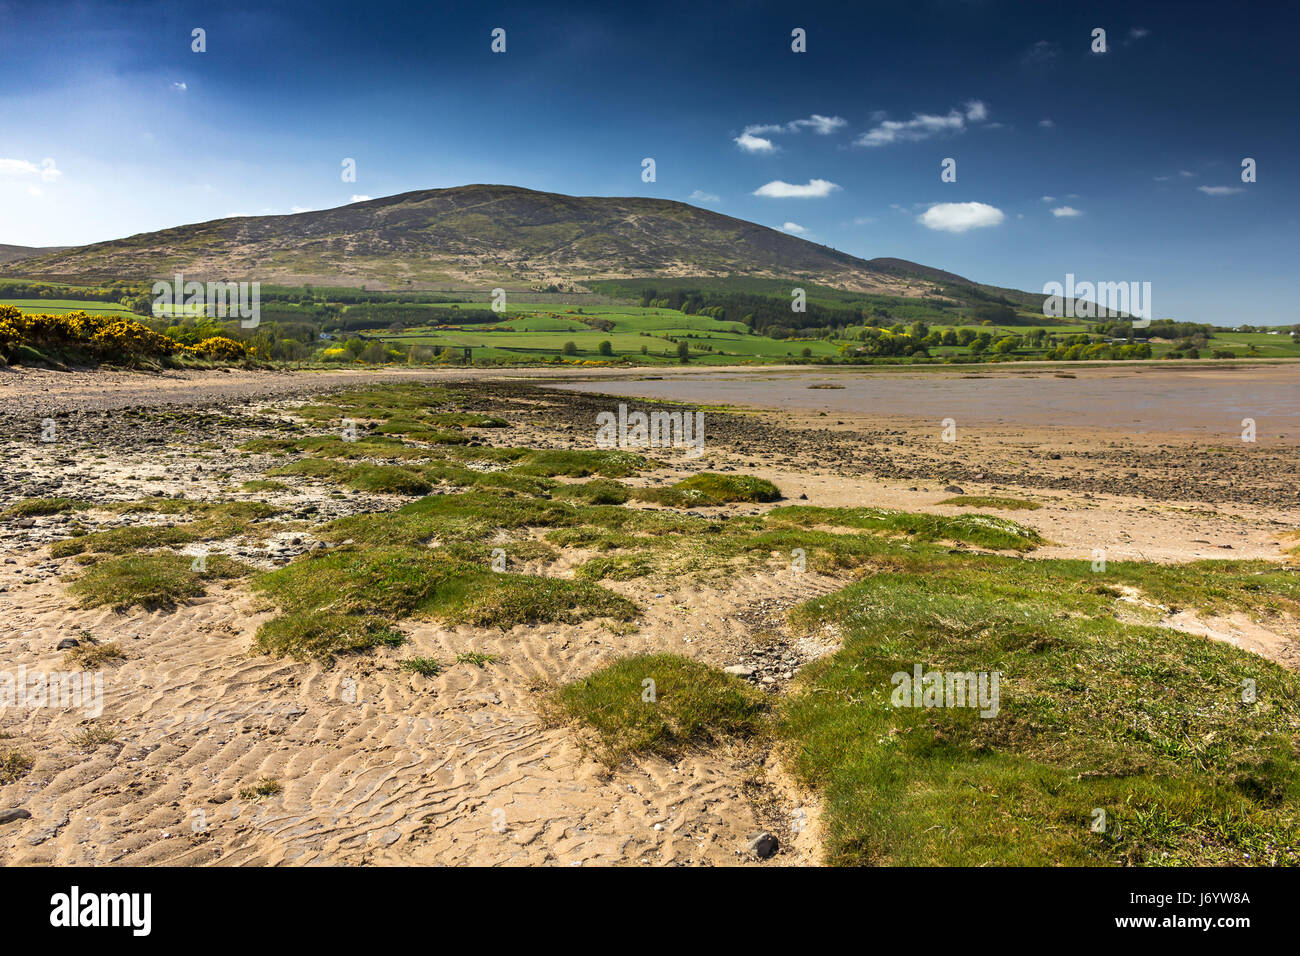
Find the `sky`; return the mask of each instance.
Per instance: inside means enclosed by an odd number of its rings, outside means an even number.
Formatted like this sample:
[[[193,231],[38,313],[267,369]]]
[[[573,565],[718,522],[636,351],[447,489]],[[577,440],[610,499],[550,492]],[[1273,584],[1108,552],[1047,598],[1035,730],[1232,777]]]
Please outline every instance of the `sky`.
[[[234,215],[286,214],[413,190],[497,182],[578,195],[655,197],[682,201],[793,233],[858,256],[905,258],[993,284],[1039,292],[1048,281],[1150,282],[1154,316],[1227,325],[1300,323],[1294,283],[1300,240],[1299,6],[1289,3],[1061,3],[927,0],[904,3],[547,3],[244,2],[0,0],[0,244],[77,245]],[[1254,182],[1243,181],[1243,159],[1254,159]],[[505,52],[492,50],[496,29],[504,30]],[[355,181],[344,181],[344,160],[355,161]]]

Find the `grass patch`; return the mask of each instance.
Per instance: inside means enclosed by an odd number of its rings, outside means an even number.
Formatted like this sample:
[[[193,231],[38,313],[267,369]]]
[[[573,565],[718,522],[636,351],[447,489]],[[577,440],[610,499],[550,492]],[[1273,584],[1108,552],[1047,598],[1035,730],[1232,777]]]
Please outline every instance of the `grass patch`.
[[[710,506],[733,502],[769,502],[779,500],[781,496],[779,489],[772,483],[756,477],[744,475],[726,475],[706,472],[694,475],[665,488],[639,489],[633,494],[640,500],[650,501],[673,507]]]
[[[253,785],[239,789],[239,795],[241,799],[256,801],[280,793],[283,789],[282,785],[276,780],[271,778],[263,778]]]
[[[99,643],[88,635],[83,635],[82,640],[87,642],[65,653],[65,663],[70,668],[76,667],[85,670],[96,670],[106,665],[116,665],[126,660],[126,655],[116,643]]]
[[[37,517],[70,512],[74,510],[83,509],[89,507],[89,503],[66,497],[26,499],[15,503],[0,512],[0,517],[15,518]]]
[[[285,491],[289,490],[289,486],[281,482],[272,480],[262,479],[253,479],[242,483],[241,490],[252,492],[272,492]]]
[[[386,618],[375,615],[357,615],[333,613],[326,611],[289,612],[264,623],[257,632],[254,647],[257,651],[274,656],[287,656],[302,660],[314,659],[331,664],[338,655],[362,652],[380,646],[400,646],[406,639]]]
[[[487,663],[496,663],[499,659],[497,655],[487,654],[476,652],[462,652],[457,655],[455,662],[459,664],[470,664],[482,669]]]
[[[180,499],[160,499],[127,503],[117,506],[121,510],[161,510],[165,513],[187,512],[196,516],[191,520],[181,524],[150,526],[131,526],[90,533],[55,542],[50,547],[51,557],[59,558],[87,553],[110,554],[124,554],[225,538],[252,530],[259,522],[279,513],[280,509],[262,502],[232,501],[205,503]]]
[[[443,670],[443,665],[435,659],[426,657],[414,657],[401,662],[400,666],[402,670],[431,678],[438,675]]]
[[[992,496],[957,496],[940,501],[939,505],[948,505],[964,507],[991,508],[1006,510],[1037,510],[1041,508],[1040,504],[1029,500]]]
[[[0,752],[0,785],[12,783],[28,772],[33,764],[32,759],[24,753],[14,749],[7,749]]]
[[[1220,642],[1120,621],[1106,588],[1098,588],[1086,562],[1035,561],[981,556],[928,563],[921,571],[878,575],[795,609],[791,621],[820,634],[832,627],[845,642],[841,652],[809,665],[781,710],[779,725],[794,773],[824,796],[828,859],[835,864],[966,865],[1231,864],[1300,862],[1300,676]],[[910,674],[919,662],[924,671],[1001,672],[999,710],[987,720],[970,708],[893,707],[894,674]],[[1259,687],[1256,702],[1244,703],[1240,689],[1248,678]],[[1107,832],[1092,833],[1093,808],[1106,811]],[[1197,568],[1181,572],[1194,580],[1207,572]]]
[[[554,715],[580,723],[597,733],[599,759],[611,770],[633,755],[676,756],[688,747],[712,745],[726,739],[753,735],[762,729],[769,704],[764,694],[739,679],[691,659],[667,653],[626,657],[556,691],[548,701]],[[650,696],[647,680],[653,681],[653,702]]]
[[[207,582],[242,577],[251,570],[248,566],[219,555],[206,556],[204,571],[194,570],[195,556],[167,553],[138,555],[125,555],[96,561],[69,584],[69,591],[80,598],[81,607],[109,606],[118,610],[134,606],[169,609],[205,593]]]
[[[592,583],[491,571],[486,564],[473,563],[441,550],[390,546],[338,549],[322,555],[311,555],[255,578],[252,584],[287,614],[262,625],[257,641],[260,650],[302,657],[331,657],[337,653],[373,647],[388,621],[414,616],[437,618],[446,622],[505,628],[524,623],[573,623],[598,616],[627,621],[638,613],[632,602]]]

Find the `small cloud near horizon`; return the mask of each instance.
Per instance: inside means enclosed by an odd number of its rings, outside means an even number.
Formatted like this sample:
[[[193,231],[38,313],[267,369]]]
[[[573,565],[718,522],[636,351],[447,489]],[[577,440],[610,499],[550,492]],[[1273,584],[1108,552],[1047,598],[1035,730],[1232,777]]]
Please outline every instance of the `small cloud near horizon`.
[[[700,203],[720,203],[720,197],[716,194],[705,192],[696,188],[688,197],[690,201]]]
[[[1216,196],[1223,196],[1243,192],[1243,187],[1227,186],[1212,186],[1202,185],[1197,187],[1197,190],[1207,195]]]
[[[778,180],[767,183],[754,191],[753,195],[768,198],[823,198],[841,188],[838,184],[822,179],[811,179],[806,185],[793,184]]]
[[[1081,211],[1071,206],[1066,205],[1050,210],[1053,216],[1059,218],[1071,218],[1084,215]]]
[[[988,227],[1000,224],[1006,219],[1004,213],[996,207],[981,202],[967,202],[963,203],[942,203],[931,206],[916,220],[921,224],[933,230],[959,234],[971,229]]]

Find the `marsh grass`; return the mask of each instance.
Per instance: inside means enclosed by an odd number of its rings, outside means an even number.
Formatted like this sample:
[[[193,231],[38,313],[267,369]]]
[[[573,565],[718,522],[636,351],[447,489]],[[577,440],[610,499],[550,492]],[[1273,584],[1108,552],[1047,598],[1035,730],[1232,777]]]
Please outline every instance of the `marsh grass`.
[[[544,706],[552,719],[575,721],[595,732],[597,757],[610,769],[617,768],[633,755],[655,755],[672,758],[689,748],[715,745],[728,739],[748,737],[762,732],[770,705],[766,695],[740,680],[700,662],[673,654],[650,654],[624,658],[553,692]],[[649,698],[648,681],[653,681],[653,702]]]

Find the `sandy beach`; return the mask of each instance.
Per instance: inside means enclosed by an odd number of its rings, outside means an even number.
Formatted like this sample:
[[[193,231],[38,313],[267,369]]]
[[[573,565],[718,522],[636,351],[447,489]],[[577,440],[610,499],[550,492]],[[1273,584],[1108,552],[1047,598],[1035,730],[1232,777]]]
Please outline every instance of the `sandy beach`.
[[[335,864],[764,865],[743,852],[749,835],[762,829],[780,836],[782,866],[819,863],[818,796],[796,785],[767,745],[752,742],[694,752],[674,761],[640,756],[611,774],[593,759],[588,739],[539,712],[539,694],[631,652],[671,651],[721,667],[745,665],[755,686],[779,694],[805,665],[838,646],[791,630],[785,610],[843,587],[851,575],[797,573],[775,563],[723,582],[615,580],[606,585],[646,609],[636,628],[619,634],[595,621],[494,630],[416,620],[404,626],[408,648],[340,658],[333,666],[251,653],[255,631],[272,613],[238,581],[221,585],[173,610],[79,608],[65,587],[77,559],[50,557],[49,545],[68,536],[71,515],[53,514],[0,523],[0,656],[10,669],[58,670],[63,639],[87,634],[120,645],[126,658],[108,669],[102,711],[92,722],[112,728],[112,739],[93,744],[77,736],[92,720],[74,709],[0,709],[0,732],[33,754],[31,771],[0,787],[0,809],[27,812],[0,827],[0,864]],[[775,482],[787,502],[959,515],[953,494],[1026,498],[1040,507],[1008,514],[1047,539],[1034,556],[1172,562],[1230,557],[1284,564],[1300,521],[1300,417],[1292,368],[1206,370],[1081,370],[1069,379],[1044,370],[907,376],[735,371],[585,376],[586,381],[535,381],[540,375],[482,371],[280,374],[245,372],[178,374],[7,372],[0,376],[0,408],[12,426],[0,443],[0,503],[66,496],[109,502],[155,497],[267,499],[288,509],[285,530],[274,542],[225,544],[259,568],[279,567],[311,548],[315,521],[395,507],[394,496],[354,491],[322,497],[301,484],[263,493],[239,489],[265,476],[269,456],[235,450],[251,437],[268,434],[309,394],[368,381],[455,381],[475,411],[507,418],[512,445],[561,449],[593,448],[596,416],[624,401],[651,397],[700,405],[706,417],[705,454],[692,461],[671,450],[650,482],[663,484],[700,470],[745,472]],[[1300,670],[1300,629],[1293,620],[1146,607],[1161,626],[1227,643]],[[492,658],[422,677],[398,666],[411,653],[451,660],[468,651]],[[274,777],[283,789],[261,801],[240,796],[248,781]],[[575,547],[544,573],[563,577],[590,555]],[[102,528],[151,520],[91,512]],[[1240,418],[1257,418],[1258,441],[1241,441]],[[740,517],[770,506],[736,502],[719,510]],[[56,422],[56,441],[39,440],[43,419]],[[943,440],[941,420],[956,419],[956,441]]]

